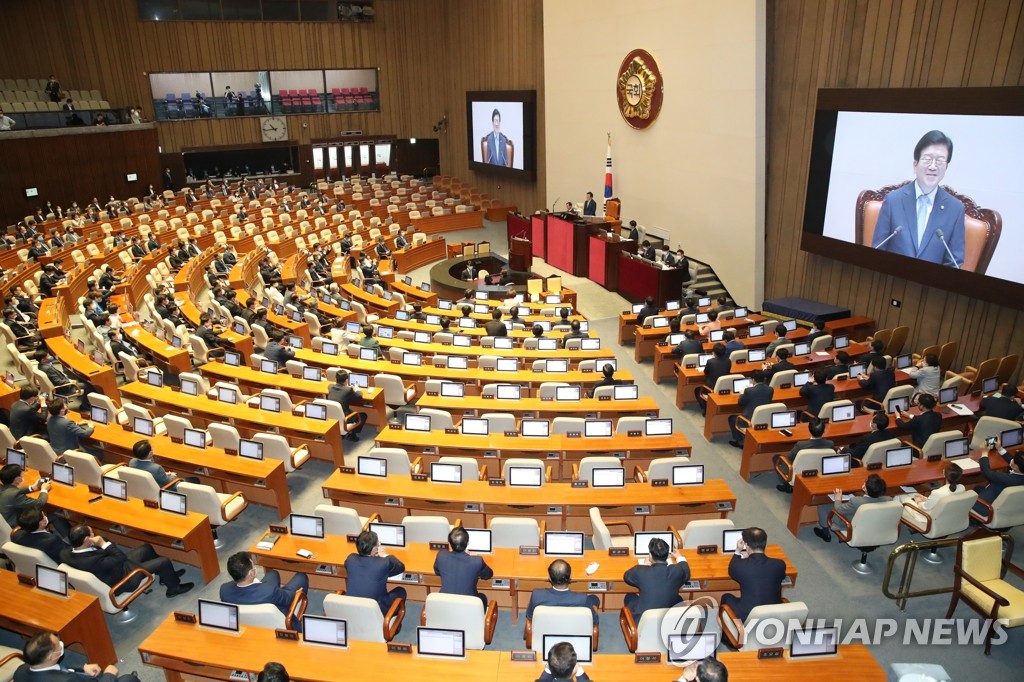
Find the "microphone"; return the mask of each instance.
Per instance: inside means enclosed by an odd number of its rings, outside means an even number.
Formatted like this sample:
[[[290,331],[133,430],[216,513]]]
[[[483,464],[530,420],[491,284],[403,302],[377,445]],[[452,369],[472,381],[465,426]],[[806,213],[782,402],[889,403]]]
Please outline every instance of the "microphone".
[[[954,266],[958,269],[960,269],[960,265],[958,264],[951,251],[945,239],[942,230],[936,228],[935,234],[941,241]]]
[[[901,233],[903,229],[902,225],[896,227],[890,235],[880,242],[877,246],[872,248],[880,248],[886,244],[890,240],[897,235]]]
[[[551,212],[555,212],[557,206],[560,199],[560,196],[555,199],[552,205]]]

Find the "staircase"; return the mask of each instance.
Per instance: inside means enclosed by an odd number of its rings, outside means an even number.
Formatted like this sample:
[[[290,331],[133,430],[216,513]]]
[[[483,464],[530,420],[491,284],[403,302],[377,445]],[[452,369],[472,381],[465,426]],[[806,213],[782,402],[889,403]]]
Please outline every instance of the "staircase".
[[[710,265],[696,260],[690,257],[691,270],[694,274],[694,278],[688,283],[687,296],[692,291],[698,290],[706,291],[708,296],[714,301],[720,296],[725,296],[729,299],[728,303],[731,304],[735,303],[722,283],[719,279]]]

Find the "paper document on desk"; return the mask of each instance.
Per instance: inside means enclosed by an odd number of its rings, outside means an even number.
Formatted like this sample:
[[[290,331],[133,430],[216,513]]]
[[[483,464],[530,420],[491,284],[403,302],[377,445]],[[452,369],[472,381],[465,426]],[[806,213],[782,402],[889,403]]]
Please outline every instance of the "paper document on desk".
[[[957,414],[961,416],[971,416],[974,414],[971,409],[962,404],[954,403],[947,406]]]
[[[913,495],[918,493],[915,487],[911,486],[901,486],[901,490],[905,493]]]
[[[972,472],[980,469],[980,463],[968,457],[964,457],[953,460],[963,472]]]
[[[830,353],[826,351],[817,351],[812,354],[816,357],[823,358],[831,357]]]

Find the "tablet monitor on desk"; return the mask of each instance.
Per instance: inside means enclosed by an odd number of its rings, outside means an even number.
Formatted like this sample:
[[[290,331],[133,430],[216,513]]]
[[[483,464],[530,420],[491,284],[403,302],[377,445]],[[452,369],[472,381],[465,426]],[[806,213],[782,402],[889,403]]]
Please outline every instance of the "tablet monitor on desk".
[[[414,339],[413,339],[415,343],[430,343],[432,340],[430,333],[426,331],[415,331],[414,334]]]
[[[836,627],[813,628],[794,629],[790,646],[790,658],[833,656],[837,655],[839,642],[838,631]]]
[[[412,366],[417,367],[422,366],[422,353],[407,351],[402,354],[402,364],[406,366]]]
[[[710,321],[708,313],[698,313],[695,317],[696,324],[706,324]]]
[[[183,441],[185,445],[196,448],[202,449],[206,447],[206,432],[201,430],[189,428],[185,428],[184,431]]]
[[[736,553],[737,542],[742,538],[743,529],[729,529],[723,530],[722,545],[722,549],[723,553]]]
[[[584,533],[580,532],[566,531],[546,531],[544,534],[544,554],[551,556],[567,556],[580,557],[584,556]]]
[[[783,325],[787,332],[791,332],[797,330],[797,322],[791,318],[790,320],[786,320],[782,322]]]
[[[471,347],[471,337],[467,335],[462,334],[458,334],[453,337],[452,342],[453,347]]]
[[[833,423],[839,423],[848,421],[852,421],[855,417],[855,406],[852,404],[846,404],[842,405],[833,406],[829,420]]]
[[[147,384],[153,387],[159,388],[163,387],[163,375],[159,370],[151,369],[145,373],[146,378],[145,380]]]
[[[866,372],[866,363],[855,363],[850,365],[849,364],[848,374],[849,378],[853,379],[857,378],[862,375]]]
[[[434,462],[430,464],[430,480],[433,482],[462,484],[462,465],[445,463]]]
[[[645,421],[645,427],[644,432],[647,437],[657,436],[665,436],[672,435],[673,431],[673,422],[672,418],[647,418]]]
[[[558,349],[559,343],[557,339],[551,338],[539,338],[537,341],[537,349],[543,351],[553,351]]]
[[[601,349],[601,342],[600,338],[582,338],[580,341],[580,349],[587,351],[596,351]]]
[[[613,400],[638,400],[638,386],[634,384],[613,385]]]
[[[199,384],[196,380],[186,378],[181,380],[181,393],[192,396],[198,396],[200,388]]]
[[[291,318],[293,322],[300,323],[303,321],[303,314],[297,310],[291,313]]]
[[[461,431],[463,435],[479,435],[486,436],[489,432],[489,428],[488,419],[484,418],[478,418],[464,417],[461,422]]]
[[[549,332],[552,328],[552,322],[547,320],[537,320],[533,322],[533,326],[540,326],[544,332]],[[521,314],[524,314],[521,310]]]
[[[678,486],[701,485],[704,483],[704,466],[700,464],[692,465],[677,465],[672,467],[672,486]]]
[[[425,432],[429,433],[431,430],[431,415],[407,413],[404,416],[404,426],[405,430],[419,432]]]
[[[821,464],[821,472],[822,476],[849,473],[851,464],[851,458],[849,454],[837,454],[834,455],[822,457]]]
[[[280,413],[281,409],[281,401],[280,397],[261,394],[259,400],[259,409],[275,413]]]
[[[68,597],[68,575],[63,571],[45,566],[41,564],[36,564],[36,586],[41,590],[65,597]]]
[[[724,337],[724,330],[719,329],[717,330],[711,330],[709,334],[709,340],[712,342],[718,342],[723,341]]]
[[[351,373],[349,376],[349,382],[351,386],[358,388],[365,389],[369,389],[369,378],[367,374],[361,373]]]
[[[379,326],[377,330],[377,337],[380,339],[394,339],[394,328],[389,326]]]
[[[489,553],[493,552],[492,533],[490,529],[481,529],[465,528],[469,537],[469,541],[466,550],[477,553]]]
[[[667,659],[669,663],[688,664],[708,658],[715,658],[718,641],[717,640],[718,635],[713,632],[695,634],[669,634],[667,643],[668,653]]]
[[[458,319],[458,327],[463,328],[476,328],[476,321],[472,318],[463,317]]]
[[[665,328],[669,327],[670,318],[666,317],[654,317],[652,320],[652,327],[656,329],[659,328]]]
[[[1000,382],[998,376],[994,376],[983,379],[982,384],[982,393],[987,394],[992,393],[998,390]]]
[[[522,487],[539,488],[543,485],[544,469],[539,466],[509,466],[507,470],[508,484],[511,487]]]
[[[447,658],[465,658],[466,653],[465,646],[465,631],[461,630],[421,627],[417,627],[417,654],[424,656],[433,656]]]
[[[592,469],[591,478],[591,486],[594,488],[623,488],[625,485],[625,469],[622,467],[596,467]]]
[[[455,356],[453,355],[448,357],[447,368],[459,370],[468,370],[468,358],[464,356]]]
[[[369,524],[369,530],[377,534],[379,542],[382,546],[397,547],[406,547],[405,527],[400,524],[379,523],[375,522]]]
[[[233,329],[235,333],[240,335],[244,335],[248,334],[245,324],[241,322],[234,322]]]
[[[795,427],[797,420],[797,411],[781,411],[779,412],[774,412],[770,414],[770,428],[775,429],[783,429]]]
[[[11,448],[6,448],[6,459],[5,463],[9,465],[13,464],[19,466],[24,470],[26,467],[26,457],[25,453]]]
[[[705,369],[707,363],[712,359],[713,355],[712,353],[702,353],[698,355],[698,366],[701,370]]]
[[[675,535],[670,531],[643,531],[634,533],[634,556],[649,556],[649,546],[652,539],[662,539],[669,547],[670,553],[675,550]]]
[[[909,446],[889,449],[885,450],[885,468],[891,468],[909,466],[913,463],[913,449]]]
[[[515,358],[498,358],[496,362],[496,370],[503,372],[514,372],[518,371],[518,360]]]
[[[808,371],[804,371],[802,372],[798,372],[793,375],[793,386],[798,388],[803,386],[808,383],[811,377],[811,373]]]
[[[500,350],[511,350],[514,346],[514,342],[513,338],[509,337],[497,337],[493,339],[493,348]]]
[[[545,371],[549,373],[564,373],[568,372],[568,367],[569,363],[567,359],[558,358],[560,359],[549,359],[545,361]]]
[[[911,354],[902,354],[897,356],[895,360],[895,365],[896,369],[901,370],[911,367],[913,363],[913,359]]]
[[[114,498],[119,500],[126,501],[128,497],[127,492],[127,482],[108,476],[102,476],[102,491],[104,496]]]
[[[456,382],[442,381],[440,384],[440,394],[442,397],[457,398],[463,398],[465,393],[465,385],[460,382]]]
[[[440,315],[434,314],[426,314],[425,319],[425,323],[429,325],[440,325]]]
[[[308,418],[320,421],[326,421],[327,417],[327,407],[326,405],[314,402],[309,402],[304,405],[304,415]]]
[[[265,359],[260,359],[260,371],[265,373],[276,374],[278,371],[278,363],[274,361]]]
[[[521,388],[519,384],[497,384],[495,391],[495,395],[496,399],[507,400],[520,400]]]
[[[711,305],[711,297],[699,297],[697,303],[697,307],[707,307]]]
[[[302,379],[309,381],[321,381],[322,379],[321,369],[318,367],[304,366],[302,369]]]
[[[670,311],[679,310],[681,306],[681,302],[678,300],[670,300],[665,302],[665,310]]]
[[[751,325],[748,329],[748,338],[755,338],[760,337],[764,335],[764,325]]]
[[[382,458],[378,458],[363,456],[357,457],[357,474],[378,477],[387,477],[387,460]]]
[[[343,648],[347,647],[347,624],[345,620],[320,616],[304,615],[302,637],[303,643]]]
[[[548,655],[553,647],[558,644],[564,642],[571,644],[576,654],[578,664],[588,664],[593,662],[593,635],[544,634],[542,642],[543,654],[543,660],[547,660]]]
[[[887,414],[893,414],[897,413],[897,408],[902,411],[908,410],[909,406],[909,397],[904,396],[902,397],[891,398],[886,405],[887,409]]]
[[[525,437],[532,437],[545,438],[549,436],[550,430],[550,424],[548,420],[542,419],[527,419],[525,418],[521,420],[521,434]]]
[[[810,354],[810,344],[806,342],[798,342],[794,344],[793,355],[797,357],[805,356]]]
[[[154,435],[154,422],[150,419],[139,417],[133,417],[133,429],[134,433],[144,436],[151,437]]]
[[[581,386],[556,386],[555,391],[555,397],[556,401],[579,401],[581,398]]]
[[[748,388],[753,385],[753,379],[746,377],[734,379],[732,382],[732,392],[736,394],[741,394]]]
[[[361,326],[359,322],[355,321],[346,321],[345,332],[355,334],[361,333]]]
[[[833,350],[841,350],[847,348],[850,344],[849,337],[845,335],[834,336],[833,343]]]
[[[490,306],[485,303],[478,303],[473,306],[473,312],[479,314],[490,314],[491,310]]]
[[[424,292],[430,292],[431,290],[430,283],[428,282],[422,282],[420,285],[420,290]]]
[[[176,349],[182,349],[182,340],[180,336],[176,334],[172,336],[171,343],[172,347]]]
[[[58,462],[53,462],[51,470],[51,476],[54,481],[61,484],[74,487],[74,469],[72,466]]]
[[[188,513],[187,508],[187,499],[184,494],[175,492],[168,490],[160,490],[159,506],[161,510],[181,515],[185,515]]]
[[[241,354],[235,351],[225,351],[224,362],[227,365],[233,367],[237,367],[241,366],[242,362],[242,358]]]
[[[318,516],[295,514],[289,514],[289,531],[291,535],[301,537],[324,538],[324,519]]]
[[[238,633],[240,629],[237,605],[217,601],[198,599],[198,618],[199,626]]]
[[[737,307],[734,311],[734,318],[737,319],[744,318],[748,316],[748,309],[745,307]]]
[[[969,455],[970,451],[969,440],[966,436],[961,438],[956,438],[945,441],[944,446],[944,457],[947,459],[952,459]]]
[[[360,347],[359,354],[359,359],[362,361],[376,361],[378,357],[378,351],[376,348]]]
[[[397,310],[395,313],[395,319],[399,321],[409,321],[410,315],[408,311],[404,310]]]
[[[341,299],[338,303],[339,308],[340,308],[344,311],[351,311],[351,303],[349,300]]]
[[[638,314],[644,307],[645,303],[636,303],[631,305],[631,310],[632,314]]]
[[[105,408],[96,406],[90,406],[90,420],[105,425],[109,423],[107,410]]]
[[[261,442],[247,439],[240,439],[238,451],[239,456],[251,459],[259,460],[263,460],[263,443]]]
[[[943,405],[954,403],[956,402],[959,394],[959,386],[951,386],[953,387],[940,388],[939,395],[939,403]]]
[[[1002,447],[1005,448],[1015,447],[1020,445],[1022,441],[1022,429],[1019,427],[1001,431],[999,438],[999,442]]]

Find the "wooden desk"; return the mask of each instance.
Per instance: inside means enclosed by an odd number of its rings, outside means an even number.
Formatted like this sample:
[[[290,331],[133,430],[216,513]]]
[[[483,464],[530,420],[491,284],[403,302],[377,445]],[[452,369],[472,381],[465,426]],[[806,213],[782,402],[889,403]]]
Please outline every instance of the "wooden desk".
[[[550,359],[567,359],[571,367],[578,367],[580,362],[588,359],[600,361],[614,359],[614,352],[610,346],[605,346],[597,350],[569,350],[562,348],[551,350],[528,349],[516,343],[512,349],[488,348],[478,344],[462,347],[433,342],[424,343],[398,338],[385,339],[375,336],[384,349],[397,348],[407,351],[420,353],[428,357],[436,355],[464,355],[476,363],[481,355],[518,358],[521,364],[532,364],[533,360]],[[389,326],[388,321],[380,320],[378,326]]]
[[[152,407],[157,415],[168,412],[189,418],[196,428],[205,428],[212,423],[227,423],[235,427],[242,437],[250,438],[257,433],[277,433],[285,437],[293,448],[306,444],[312,457],[340,466],[344,464],[340,427],[336,420],[319,421],[284,413],[274,413],[251,408],[245,405],[233,405],[210,399],[205,396],[192,396],[174,391],[169,387],[156,388],[139,382],[122,385],[121,391],[134,402]]]
[[[569,483],[545,483],[542,488],[494,487],[483,481],[466,481],[458,485],[414,481],[410,478],[395,476],[378,478],[335,472],[322,484],[324,496],[334,504],[354,508],[363,516],[378,512],[384,521],[394,523],[411,514],[438,514],[461,519],[465,526],[484,528],[494,516],[526,517],[546,521],[548,530],[573,530],[590,532],[589,508],[598,502],[598,497],[591,488],[572,488]],[[710,480],[699,486],[654,488],[647,484],[629,483],[622,489],[600,490],[599,503],[606,518],[631,517],[635,530],[664,529],[670,524],[682,529],[686,522],[695,518],[725,518],[735,509],[736,497],[723,480]]]
[[[451,398],[434,395],[425,394],[417,400],[416,407],[445,410],[452,414],[453,419],[459,419],[465,416],[473,417],[485,412],[511,412],[520,417],[531,418],[552,418],[560,416],[581,416],[589,418],[608,418],[617,419],[623,416],[634,416],[655,417],[659,415],[660,409],[655,398],[643,395],[636,400],[602,400],[590,398],[572,401],[542,400],[538,397],[521,397],[518,401],[484,398],[478,395],[467,395],[462,398]]]
[[[20,387],[16,386],[11,386],[4,381],[0,381],[0,407],[10,410],[11,406],[20,399]]]
[[[650,327],[633,325],[634,339],[634,358],[638,363],[654,357],[656,347],[670,332],[669,327],[654,328],[652,322]],[[751,314],[744,318],[723,320],[721,324],[721,330],[735,330],[738,336],[746,328],[752,325],[763,324],[767,318],[756,314]],[[750,340],[750,346],[767,345],[774,339],[776,335],[768,333]],[[794,340],[806,337],[808,333],[806,329],[799,328],[787,334],[787,339]],[[680,331],[692,330],[697,332],[700,325],[681,325]],[[653,317],[647,319],[652,321]]]
[[[0,591],[4,595],[0,602],[0,627],[28,637],[41,630],[54,631],[62,641],[71,648],[83,651],[89,661],[104,666],[115,664],[118,660],[104,616],[97,597],[70,589],[66,598],[19,584],[13,571],[1,570],[0,575]]]
[[[166,373],[176,376],[183,372],[192,372],[192,366],[191,357],[187,350],[175,348],[167,342],[158,338],[142,326],[132,320],[124,323],[124,333],[130,336],[140,350],[149,354],[157,366]]]
[[[73,377],[78,378],[92,385],[101,393],[115,401],[115,404],[119,403],[118,390],[115,373],[112,367],[97,364],[87,355],[80,353],[74,345],[64,336],[57,336],[46,339],[46,343],[52,353],[60,359],[61,363]]]
[[[573,473],[572,467],[585,457],[596,453],[619,457],[627,471],[627,480],[632,475],[634,467],[647,469],[652,459],[660,457],[687,457],[690,453],[690,443],[682,433],[675,433],[670,436],[634,437],[623,434],[614,434],[608,438],[589,438],[554,435],[547,438],[535,438],[491,433],[487,436],[466,436],[461,434],[448,434],[441,430],[434,430],[428,434],[396,428],[387,428],[378,433],[375,441],[378,446],[403,448],[413,457],[423,457],[424,466],[442,456],[469,456],[481,459],[487,466],[488,476],[499,478],[505,459],[517,457],[529,457],[545,459],[552,468],[552,480],[571,481]]]
[[[397,272],[407,273],[421,266],[446,258],[446,242],[444,237],[439,237],[416,245],[411,244],[407,247],[393,252],[393,256]]]
[[[200,367],[198,371],[212,383],[219,381],[228,381],[254,394],[268,388],[282,389],[290,395],[295,403],[326,397],[332,382],[326,380],[310,381],[284,373],[271,374],[257,370],[247,366],[233,367],[221,362],[210,362]],[[387,423],[387,407],[385,403],[383,389],[371,387],[367,389],[361,389],[363,400],[360,406],[352,405],[353,409],[366,413],[370,424],[382,425]]]
[[[179,476],[196,476],[222,493],[242,492],[247,501],[275,508],[282,519],[292,512],[283,461],[274,459],[255,460],[228,454],[223,449],[210,447],[201,450],[172,442],[167,436],[155,436],[146,439],[152,444],[155,459]],[[90,437],[108,455],[104,461],[128,463],[133,457],[132,448],[142,437],[124,430],[121,426],[94,424],[95,430]]]
[[[787,527],[794,536],[798,535],[801,526],[814,524],[818,522],[817,509],[819,504],[832,504],[827,496],[840,487],[844,493],[860,493],[865,481],[871,473],[877,473],[884,479],[888,487],[888,494],[893,494],[902,486],[916,486],[933,481],[943,481],[946,461],[930,462],[916,458],[909,467],[887,468],[872,472],[863,467],[854,469],[848,474],[842,475],[807,477],[797,474],[791,499]],[[975,450],[971,456],[975,459],[987,455],[993,470],[1004,470],[1009,467],[999,454],[985,453]],[[965,478],[972,482],[982,480],[979,470],[966,473]]]
[[[846,333],[852,340],[863,342],[869,334],[877,328],[876,319],[862,316],[853,316],[825,322],[825,331],[829,334],[834,336]]]

